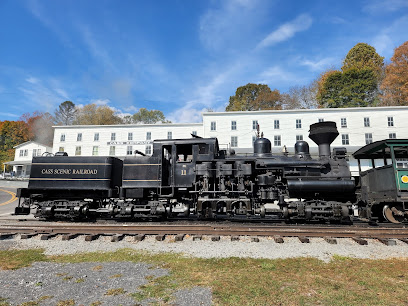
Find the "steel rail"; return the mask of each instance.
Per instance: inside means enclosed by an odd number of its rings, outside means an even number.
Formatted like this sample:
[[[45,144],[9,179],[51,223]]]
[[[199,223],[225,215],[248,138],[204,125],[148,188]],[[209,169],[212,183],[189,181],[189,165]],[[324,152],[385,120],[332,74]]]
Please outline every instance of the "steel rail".
[[[344,238],[360,237],[363,238],[408,238],[408,228],[385,228],[349,227],[331,227],[309,226],[261,226],[247,225],[243,226],[213,225],[159,225],[155,224],[143,225],[33,225],[0,225],[0,233],[43,233],[66,234],[97,234],[101,235],[116,234],[135,235],[139,234],[154,235],[175,235],[179,234],[198,235],[242,236],[269,236],[298,237],[302,236],[309,237],[321,237]]]

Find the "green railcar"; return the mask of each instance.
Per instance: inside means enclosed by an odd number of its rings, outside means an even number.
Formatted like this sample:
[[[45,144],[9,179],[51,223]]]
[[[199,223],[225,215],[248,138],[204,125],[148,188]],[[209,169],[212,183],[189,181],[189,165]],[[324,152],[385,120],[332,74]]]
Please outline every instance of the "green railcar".
[[[387,220],[393,223],[400,223],[408,220],[408,139],[386,139],[369,144],[361,148],[352,155],[358,162],[360,176],[360,180],[358,185],[359,209],[359,216],[371,220]],[[368,165],[369,163],[369,169],[362,169]]]

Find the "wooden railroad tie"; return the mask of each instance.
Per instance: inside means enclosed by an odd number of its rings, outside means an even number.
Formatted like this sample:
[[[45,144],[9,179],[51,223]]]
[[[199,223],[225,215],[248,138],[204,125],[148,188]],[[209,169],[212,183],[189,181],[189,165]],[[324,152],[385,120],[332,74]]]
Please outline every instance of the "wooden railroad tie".
[[[202,235],[194,235],[193,237],[193,241],[198,241],[202,240]]]
[[[24,233],[26,234],[21,234],[20,237],[20,239],[28,239],[37,235],[39,234],[37,233]]]
[[[134,241],[143,241],[145,238],[145,234],[139,234],[134,237]]]
[[[332,244],[337,244],[337,240],[335,238],[329,237],[324,237],[324,239],[327,243]]]
[[[100,235],[98,234],[90,234],[85,236],[85,241],[89,242],[94,240],[98,239]]]
[[[277,243],[284,243],[284,240],[281,236],[277,235],[273,237],[276,244]]]
[[[385,238],[377,238],[379,241],[388,246],[395,246],[396,244],[396,240]]]
[[[118,242],[122,240],[123,240],[123,239],[125,235],[123,234],[116,234],[112,236],[111,237],[111,242]]]
[[[175,240],[176,242],[183,241],[185,236],[185,234],[178,234],[177,236],[176,234]]]
[[[299,236],[298,238],[301,242],[302,243],[310,243],[310,239],[304,236]]]
[[[368,241],[359,237],[352,237],[352,239],[356,242],[361,245],[368,245]]]
[[[58,235],[57,233],[44,233],[46,234],[42,234],[40,237],[41,240],[47,240],[54,237]]]
[[[231,241],[239,241],[240,239],[240,237],[238,236],[231,236]]]
[[[62,240],[64,241],[73,239],[79,236],[79,234],[65,234],[62,236]]]
[[[155,238],[156,240],[157,241],[163,241],[164,240],[166,235],[164,234],[158,234],[158,236],[157,234]]]

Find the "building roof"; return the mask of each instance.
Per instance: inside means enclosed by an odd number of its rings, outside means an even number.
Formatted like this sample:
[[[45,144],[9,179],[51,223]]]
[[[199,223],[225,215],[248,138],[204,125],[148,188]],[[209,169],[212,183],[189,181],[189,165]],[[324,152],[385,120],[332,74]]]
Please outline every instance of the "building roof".
[[[314,112],[318,113],[331,112],[367,112],[371,111],[392,110],[402,110],[400,109],[408,110],[408,106],[388,106],[384,107],[364,107],[342,108],[327,108],[305,109],[270,110],[250,111],[241,111],[207,112],[201,114],[204,116],[221,115],[225,115],[227,114],[232,115],[236,114],[237,115],[264,114],[272,114],[293,113],[297,113],[302,112],[300,113]]]
[[[394,153],[396,158],[406,158],[408,154],[407,149],[408,143],[408,139],[386,139],[384,140],[376,141],[361,148],[354,153],[353,157],[357,159],[372,159],[387,158],[391,158],[391,152],[390,147],[397,146],[406,146],[403,148],[395,148]]]
[[[153,124],[128,124],[106,125],[77,125],[53,126],[53,128],[93,128],[97,127],[99,128],[103,127],[110,128],[123,128],[136,127],[140,128],[147,127],[173,127],[202,126],[202,123],[157,123]]]
[[[13,147],[13,148],[18,149],[19,147],[27,145],[31,143],[40,145],[46,147],[50,147],[52,146],[48,146],[44,144],[34,141],[28,141],[23,143],[22,143]]]

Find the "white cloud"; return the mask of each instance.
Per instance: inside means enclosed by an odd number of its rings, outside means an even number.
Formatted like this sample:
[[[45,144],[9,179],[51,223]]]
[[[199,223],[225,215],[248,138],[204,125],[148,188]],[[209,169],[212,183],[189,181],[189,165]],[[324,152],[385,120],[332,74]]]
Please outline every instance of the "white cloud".
[[[22,115],[17,115],[12,113],[4,112],[0,112],[0,116],[11,117],[18,118]]]
[[[405,8],[408,8],[408,1],[406,0],[370,0],[366,2],[366,3],[363,7],[363,11],[372,14],[384,14],[384,12],[393,12],[398,11]]]
[[[107,105],[111,102],[110,101],[109,99],[91,99],[90,102],[91,104],[95,104],[99,106],[103,105]]]
[[[317,60],[303,59],[299,61],[299,64],[305,66],[309,67],[311,71],[322,71],[335,65],[338,61],[339,60],[332,57],[328,57],[326,58],[319,59]]]
[[[282,69],[281,67],[277,66],[272,66],[262,72],[261,71],[259,78],[261,79],[256,83],[269,84],[275,84],[283,82],[289,82],[298,80],[298,77],[292,73],[289,72]]]
[[[26,81],[32,84],[36,84],[40,81],[38,79],[33,77],[30,77],[26,79]]]
[[[393,55],[394,49],[400,45],[407,40],[406,29],[408,29],[408,14],[396,20],[391,24],[387,27],[382,30],[371,40],[371,44],[376,48],[377,53],[388,58],[389,58]]]
[[[237,1],[231,0],[217,2],[220,6],[216,8],[209,9],[201,16],[199,26],[199,34],[202,44],[208,49],[214,51],[220,51],[224,52],[236,46],[242,49],[244,46],[241,41],[247,41],[252,38],[254,29],[262,19],[266,11],[265,6],[269,5],[268,1],[254,0],[241,0]]]
[[[304,31],[308,29],[312,25],[313,19],[307,14],[303,14],[298,16],[298,17],[291,21],[281,25],[278,29],[272,32],[268,35],[257,45],[257,49],[268,47],[276,44],[280,42],[285,41],[291,38],[298,32]]]

